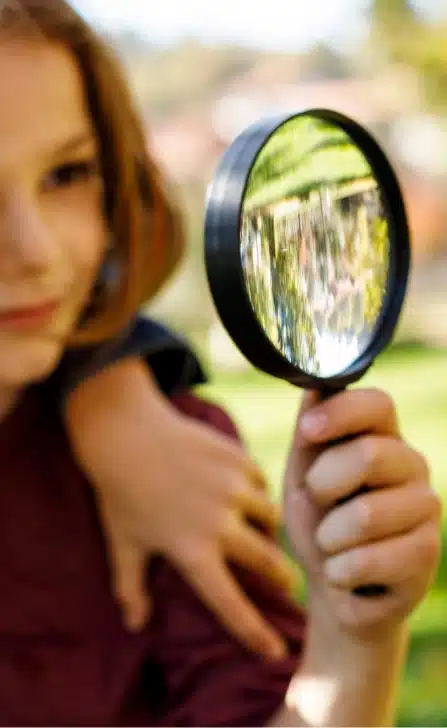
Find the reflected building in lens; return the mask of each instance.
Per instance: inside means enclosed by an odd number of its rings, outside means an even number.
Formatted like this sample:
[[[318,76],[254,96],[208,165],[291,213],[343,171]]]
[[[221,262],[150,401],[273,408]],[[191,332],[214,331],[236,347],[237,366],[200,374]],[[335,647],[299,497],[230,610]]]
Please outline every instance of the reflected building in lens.
[[[251,304],[263,328],[273,343],[278,347],[279,344],[275,322],[275,313],[272,276],[272,268],[268,237],[264,229],[265,222],[262,216],[257,214],[243,217],[241,228],[241,255],[247,290]]]
[[[390,245],[387,219],[377,182],[367,160],[344,131],[318,119],[302,116],[284,125],[267,143],[252,169],[243,208],[241,231],[241,253],[247,290],[254,311],[268,338],[289,362],[311,375],[328,376],[342,371],[366,350],[375,333],[386,296],[389,268]]]

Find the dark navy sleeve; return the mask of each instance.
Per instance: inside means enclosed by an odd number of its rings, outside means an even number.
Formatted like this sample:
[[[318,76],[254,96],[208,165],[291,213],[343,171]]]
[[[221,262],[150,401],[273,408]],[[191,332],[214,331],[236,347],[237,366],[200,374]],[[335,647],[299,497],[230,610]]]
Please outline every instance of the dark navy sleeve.
[[[204,383],[207,379],[197,358],[185,340],[159,323],[144,316],[137,316],[120,336],[96,346],[70,350],[64,356],[57,370],[49,382],[50,394],[59,407],[63,407],[67,397],[82,381],[96,374],[108,366],[128,357],[139,357],[146,360],[161,390],[168,395],[172,395],[192,386]]]

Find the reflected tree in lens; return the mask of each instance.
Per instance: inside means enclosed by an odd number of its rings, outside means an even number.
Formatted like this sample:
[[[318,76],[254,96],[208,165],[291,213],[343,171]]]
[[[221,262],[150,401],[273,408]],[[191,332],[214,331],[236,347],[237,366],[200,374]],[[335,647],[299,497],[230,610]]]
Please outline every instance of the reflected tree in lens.
[[[287,122],[274,133],[258,155],[249,177],[243,205],[241,228],[241,254],[248,296],[261,326],[272,343],[287,360],[309,374],[326,377],[343,371],[365,351],[374,336],[387,290],[390,251],[388,225],[379,187],[366,158],[342,128],[310,115],[301,115]]]

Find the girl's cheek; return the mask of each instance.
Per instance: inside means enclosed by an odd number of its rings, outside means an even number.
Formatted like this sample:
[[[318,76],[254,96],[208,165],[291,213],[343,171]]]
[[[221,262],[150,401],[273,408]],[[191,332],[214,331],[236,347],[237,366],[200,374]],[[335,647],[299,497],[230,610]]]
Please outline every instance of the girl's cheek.
[[[59,194],[57,199],[47,202],[46,211],[47,224],[51,234],[57,238],[63,256],[83,271],[87,272],[99,266],[108,244],[109,235],[106,221],[103,214],[103,200],[101,191],[91,191],[73,189],[64,194]]]

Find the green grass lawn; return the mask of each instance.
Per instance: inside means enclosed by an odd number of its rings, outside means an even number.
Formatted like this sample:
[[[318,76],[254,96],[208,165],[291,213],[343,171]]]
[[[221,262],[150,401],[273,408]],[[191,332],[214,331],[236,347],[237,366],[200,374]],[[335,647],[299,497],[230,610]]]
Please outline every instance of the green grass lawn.
[[[433,483],[447,505],[447,351],[425,349],[417,347],[396,347],[381,357],[362,381],[362,385],[382,387],[390,393],[396,401],[402,429],[407,440],[426,455],[430,463]],[[203,394],[222,404],[234,417],[253,457],[264,469],[275,497],[280,496],[281,478],[301,394],[290,385],[252,370],[242,374],[214,373],[211,383],[202,388]],[[412,621],[413,641],[402,691],[402,699],[400,719],[402,725],[447,725],[447,700],[445,688],[447,681],[447,520],[445,516],[444,553],[438,579],[432,592],[414,616]]]
[[[428,457],[432,468],[433,481],[438,490],[447,496],[447,351],[406,348],[399,350],[393,350],[379,359],[363,379],[361,385],[382,387],[391,394],[396,401],[404,436]],[[242,374],[213,374],[211,383],[202,388],[203,393],[222,404],[233,415],[254,458],[261,464],[269,478],[274,494],[279,490],[284,462],[302,392],[288,384],[253,370]]]

